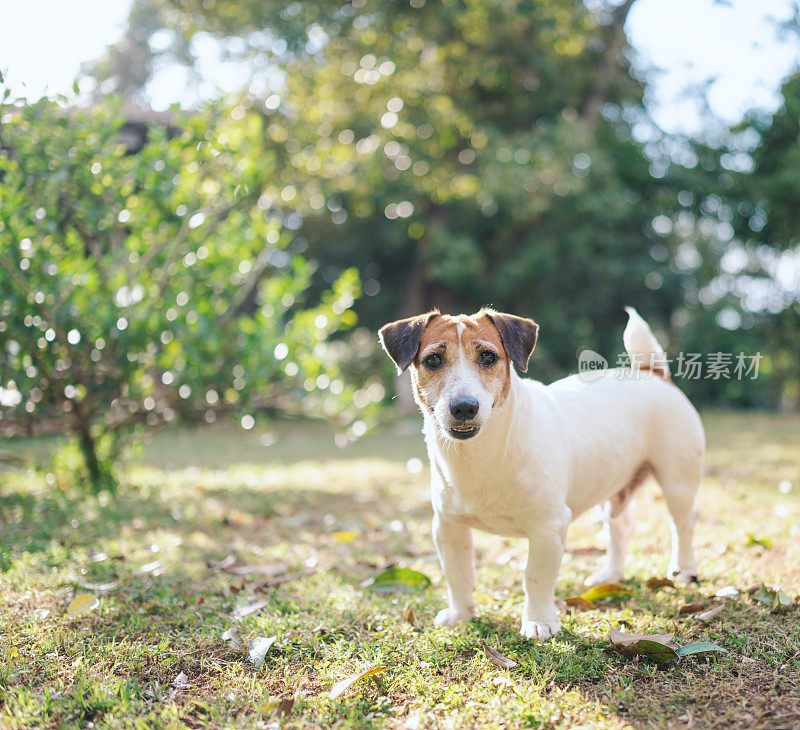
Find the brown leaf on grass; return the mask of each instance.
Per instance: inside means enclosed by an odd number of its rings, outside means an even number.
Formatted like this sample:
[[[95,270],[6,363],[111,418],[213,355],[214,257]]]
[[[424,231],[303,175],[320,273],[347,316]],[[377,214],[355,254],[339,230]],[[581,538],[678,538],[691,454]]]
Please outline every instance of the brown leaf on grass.
[[[620,646],[627,646],[643,639],[651,640],[668,645],[675,646],[674,641],[674,633],[670,633],[661,635],[645,635],[631,634],[619,631],[615,629],[611,629],[610,634],[610,638],[613,644]]]
[[[701,621],[706,622],[710,621],[721,613],[724,609],[724,604],[718,604],[718,605],[708,610],[701,613],[697,614],[696,618]]]
[[[612,629],[610,633],[611,648],[621,653],[629,656],[642,655],[654,660],[664,662],[677,660],[678,656],[674,642],[674,634],[656,635],[646,635],[628,634]]]
[[[685,604],[680,607],[678,612],[680,616],[690,615],[701,612],[705,608],[707,604],[704,602],[695,602],[693,603]]]
[[[495,649],[487,645],[485,641],[482,640],[481,645],[486,656],[492,664],[502,669],[510,669],[516,667],[517,663],[505,656]]]
[[[330,690],[329,695],[331,699],[335,699],[342,695],[351,685],[365,678],[373,676],[386,671],[391,668],[387,666],[374,666],[362,672],[350,676],[336,683]]]
[[[597,608],[594,603],[580,596],[568,597],[564,599],[565,606],[574,610],[583,611],[593,610]]]
[[[655,576],[648,579],[646,583],[647,588],[652,590],[656,590],[663,587],[670,587],[674,588],[675,584],[673,580],[665,577],[657,577]]]
[[[295,698],[285,698],[280,701],[277,706],[274,713],[274,717],[285,718],[291,716],[295,702]]]
[[[416,628],[420,627],[417,620],[412,606],[407,606],[403,613],[403,618],[407,623]]]

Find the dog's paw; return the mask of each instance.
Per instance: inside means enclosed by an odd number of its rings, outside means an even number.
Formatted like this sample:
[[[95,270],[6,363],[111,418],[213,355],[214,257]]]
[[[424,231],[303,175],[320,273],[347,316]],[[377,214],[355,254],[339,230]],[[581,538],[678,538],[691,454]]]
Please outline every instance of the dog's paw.
[[[615,569],[612,566],[604,565],[587,577],[584,582],[586,586],[594,586],[606,583],[616,583],[622,580],[623,576],[623,572]]]
[[[536,621],[523,618],[521,624],[521,636],[538,641],[544,641],[558,634],[560,630],[560,621],[556,618],[549,620]]]
[[[435,625],[450,628],[457,626],[459,624],[469,622],[474,616],[474,612],[469,610],[459,610],[448,608],[440,610],[434,620]]]
[[[695,570],[687,570],[683,571],[678,569],[670,569],[668,572],[667,577],[671,579],[676,585],[682,586],[686,586],[693,583],[699,583],[699,581]]]

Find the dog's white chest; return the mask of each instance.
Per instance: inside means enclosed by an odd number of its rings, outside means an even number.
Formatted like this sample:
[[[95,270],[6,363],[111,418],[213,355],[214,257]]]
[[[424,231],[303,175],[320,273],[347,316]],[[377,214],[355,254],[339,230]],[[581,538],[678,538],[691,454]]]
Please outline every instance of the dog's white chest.
[[[494,534],[506,537],[524,537],[527,533],[524,522],[516,518],[505,515],[478,515],[466,513],[460,519],[473,528]]]
[[[476,482],[469,480],[455,480],[447,485],[440,483],[434,485],[432,496],[433,505],[436,510],[449,518],[490,533],[510,537],[526,536],[531,519],[525,502],[519,498],[513,485],[483,480]]]

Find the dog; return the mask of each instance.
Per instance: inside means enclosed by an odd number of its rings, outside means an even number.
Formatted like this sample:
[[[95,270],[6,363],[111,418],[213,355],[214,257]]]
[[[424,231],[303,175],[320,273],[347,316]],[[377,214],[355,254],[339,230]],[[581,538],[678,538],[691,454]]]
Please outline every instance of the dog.
[[[409,369],[414,397],[422,412],[431,476],[434,542],[446,582],[448,605],[434,618],[437,625],[451,627],[474,618],[474,577],[471,530],[475,528],[499,535],[529,538],[529,552],[525,574],[521,635],[544,641],[560,631],[555,589],[570,520],[603,502],[610,538],[605,563],[585,581],[590,585],[622,580],[627,546],[635,525],[629,505],[632,494],[651,475],[659,482],[669,513],[673,544],[668,576],[681,584],[697,579],[693,550],[694,502],[703,472],[705,437],[700,417],[685,395],[671,381],[666,356],[647,323],[631,307],[623,339],[632,367],[593,372],[590,379],[575,374],[547,385],[517,375],[526,372],[540,329],[533,320],[484,308],[473,315],[450,316],[437,310],[384,325],[379,332],[380,343],[401,373]]]

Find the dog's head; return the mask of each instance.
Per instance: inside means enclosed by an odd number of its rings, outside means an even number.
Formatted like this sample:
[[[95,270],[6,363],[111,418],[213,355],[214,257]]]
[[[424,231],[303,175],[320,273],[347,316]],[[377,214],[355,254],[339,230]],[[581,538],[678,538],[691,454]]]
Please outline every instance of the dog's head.
[[[410,368],[415,397],[422,408],[434,418],[442,434],[453,439],[464,440],[475,436],[490,417],[493,410],[504,402],[509,392],[512,364],[524,373],[537,339],[538,325],[531,320],[483,308],[475,315],[443,315],[436,311],[390,323],[381,328],[379,335],[381,344],[400,372]]]

